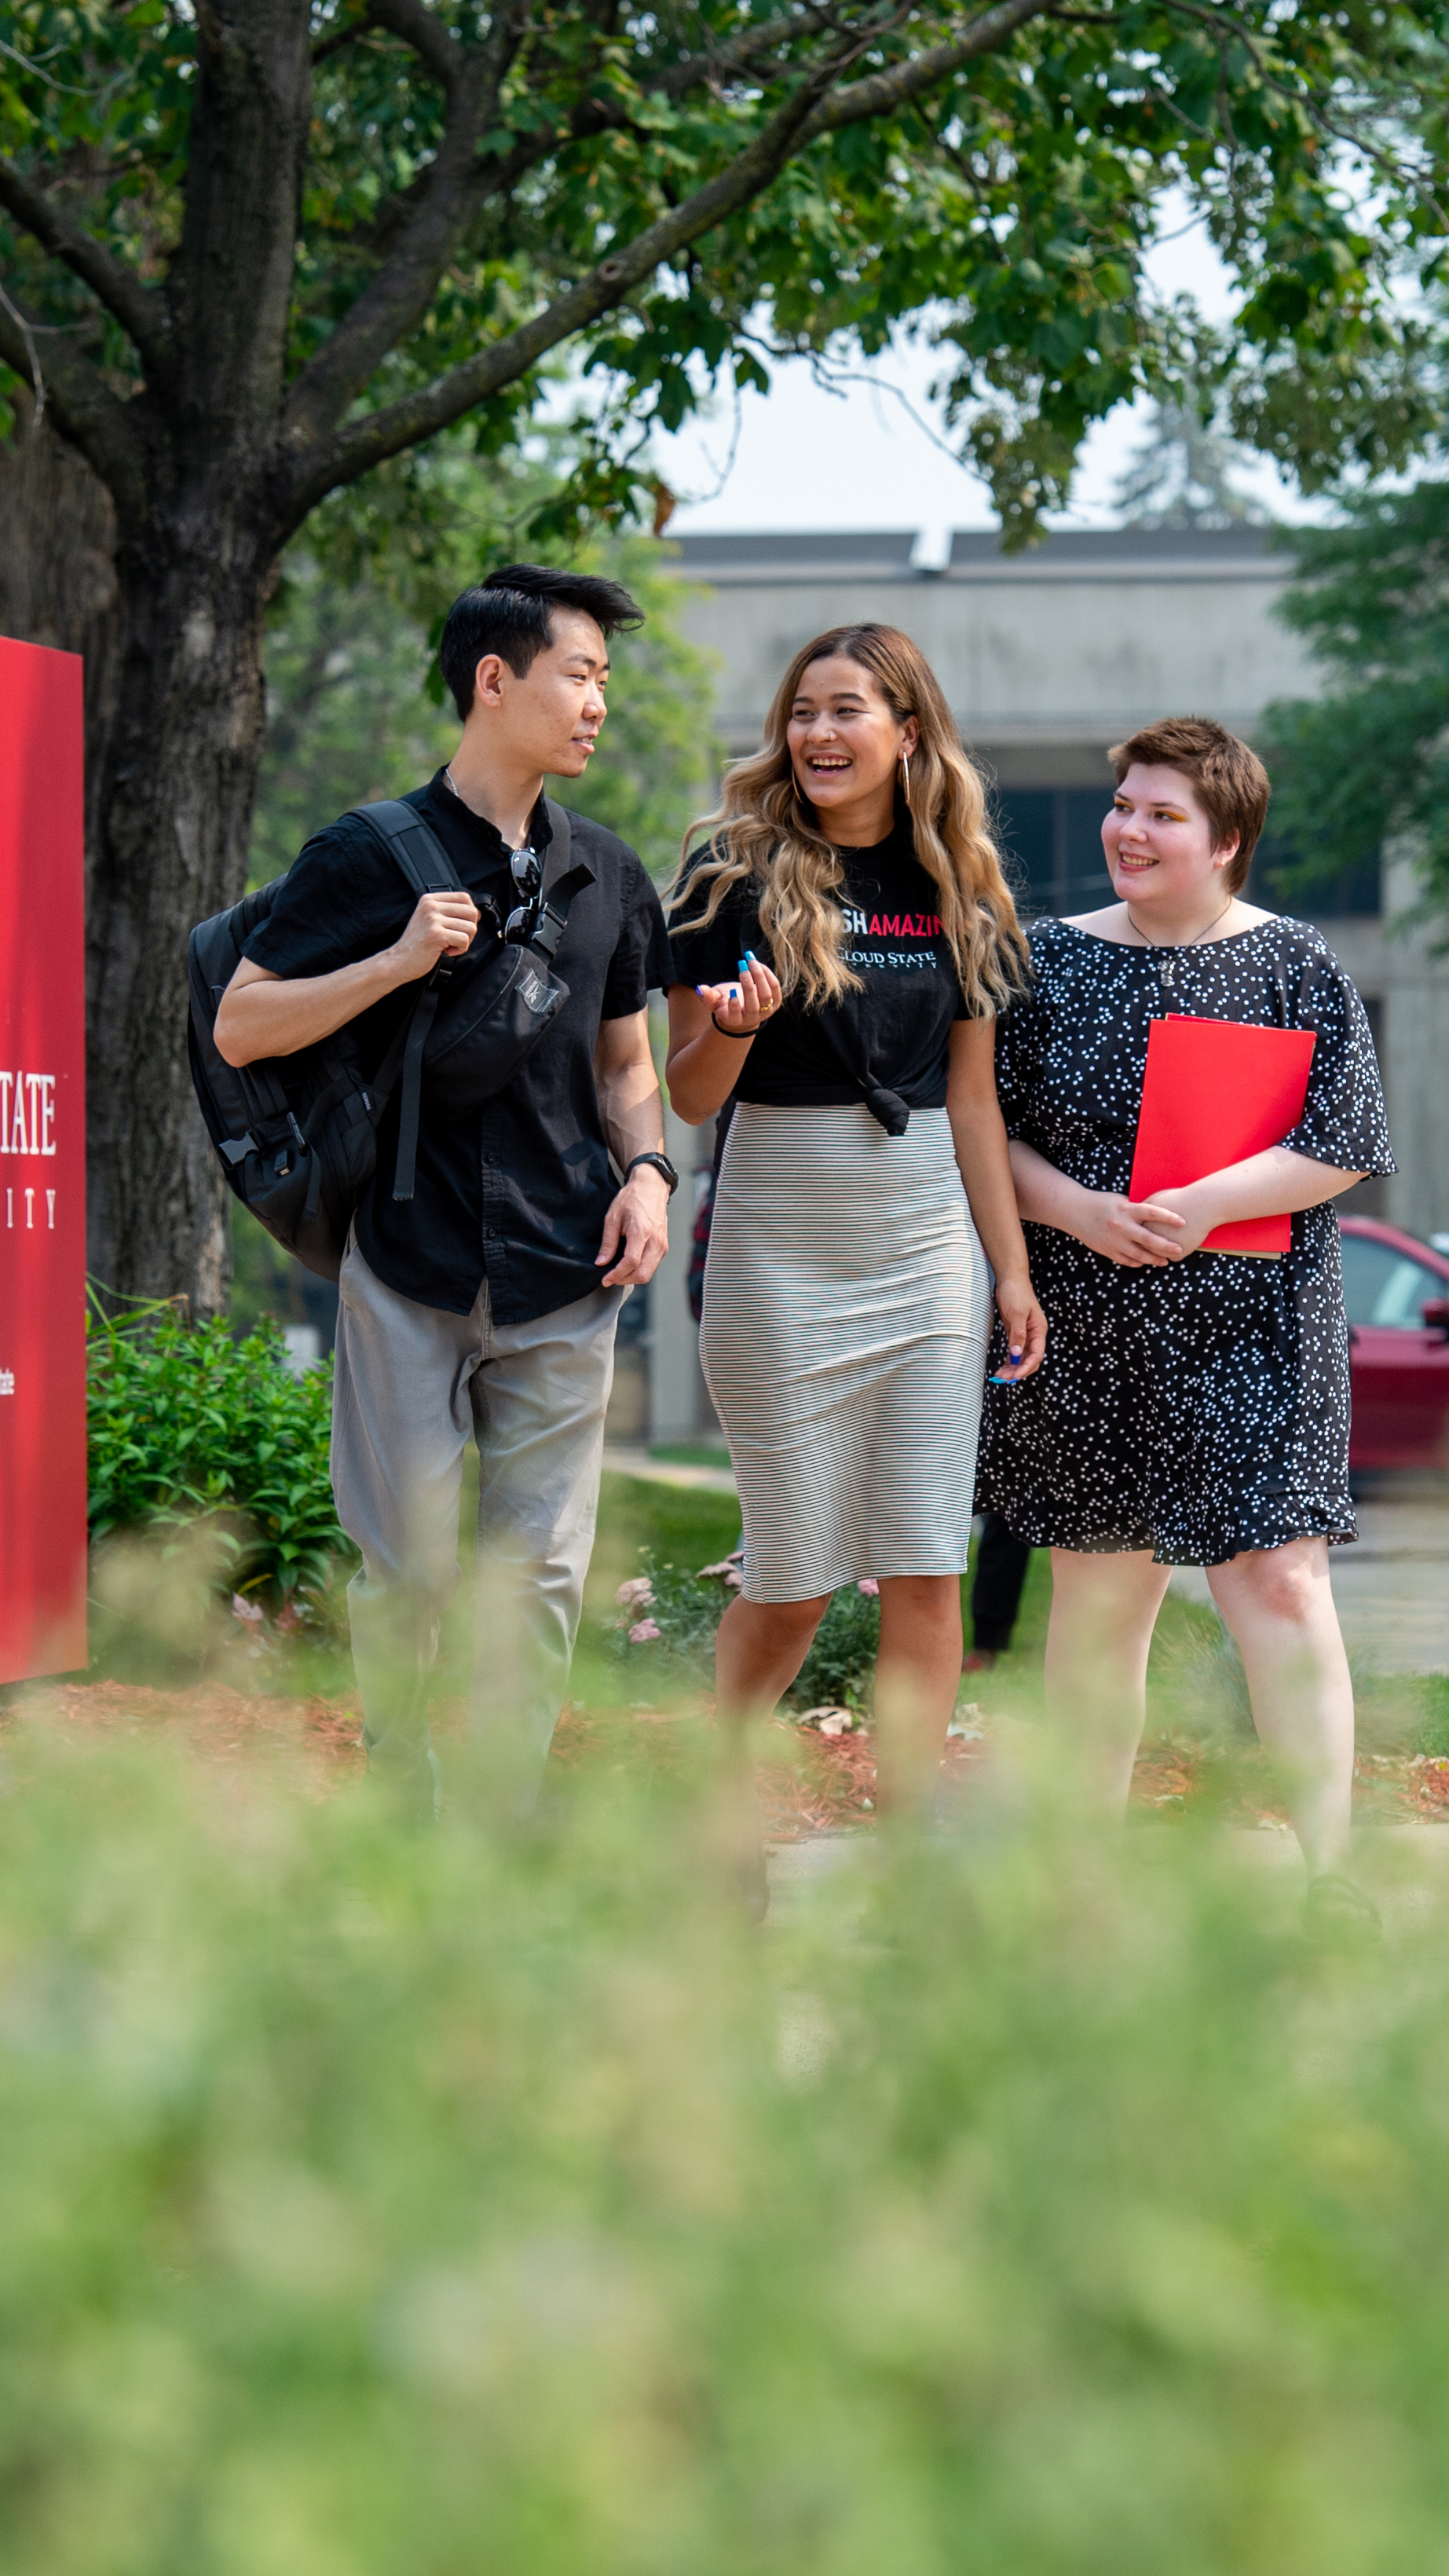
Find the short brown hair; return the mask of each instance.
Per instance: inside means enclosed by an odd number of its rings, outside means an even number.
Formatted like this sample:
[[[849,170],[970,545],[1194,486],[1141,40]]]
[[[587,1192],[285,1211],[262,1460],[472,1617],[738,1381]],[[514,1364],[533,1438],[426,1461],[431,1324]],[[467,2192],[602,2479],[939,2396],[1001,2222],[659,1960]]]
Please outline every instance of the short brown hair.
[[[1237,835],[1238,848],[1225,870],[1225,882],[1233,896],[1242,891],[1265,820],[1272,788],[1265,766],[1247,744],[1213,721],[1191,717],[1174,717],[1157,721],[1110,749],[1109,756],[1119,787],[1133,764],[1171,767],[1188,777],[1213,830],[1215,850]]]

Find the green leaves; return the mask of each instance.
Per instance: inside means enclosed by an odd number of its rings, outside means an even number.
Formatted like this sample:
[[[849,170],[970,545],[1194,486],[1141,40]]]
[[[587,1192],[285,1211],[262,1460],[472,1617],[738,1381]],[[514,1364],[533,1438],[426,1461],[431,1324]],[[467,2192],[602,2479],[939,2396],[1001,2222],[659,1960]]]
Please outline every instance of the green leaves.
[[[238,1522],[238,1551],[230,1579],[242,1590],[267,1594],[276,1603],[325,1587],[335,1557],[353,1552],[336,1519],[328,1473],[331,1396],[331,1364],[292,1377],[280,1331],[267,1319],[237,1347],[221,1319],[194,1329],[169,1305],[110,1319],[93,1298],[88,1339],[90,1523],[93,1539],[125,1527],[208,1514],[228,1515]]]
[[[353,491],[334,496],[286,561],[286,578],[270,621],[266,653],[269,732],[252,831],[251,877],[258,884],[286,870],[311,832],[354,803],[415,788],[456,749],[457,722],[442,693],[432,651],[447,605],[490,564],[532,554],[608,572],[629,587],[647,613],[645,628],[615,644],[601,744],[579,782],[552,782],[551,789],[629,842],[661,879],[673,873],[685,827],[710,804],[718,765],[712,713],[712,658],[686,640],[678,624],[687,593],[652,541],[635,537],[580,544],[576,485],[538,465],[520,468],[478,459],[458,433],[420,456],[398,459]]]
[[[1272,822],[1305,853],[1283,876],[1285,892],[1310,894],[1344,870],[1363,865],[1391,835],[1405,835],[1419,874],[1427,914],[1449,914],[1449,483],[1429,481],[1406,492],[1361,496],[1340,527],[1284,532],[1298,571],[1279,613],[1306,638],[1329,678],[1323,697],[1278,703],[1268,711],[1261,744],[1275,779]]]
[[[1432,277],[1442,256],[1446,102],[1443,0],[1343,9],[1324,0],[1137,0],[1034,19],[909,97],[890,88],[916,59],[962,38],[963,18],[941,0],[903,22],[846,11],[859,45],[785,169],[572,340],[571,356],[600,387],[597,434],[552,512],[555,532],[638,512],[644,485],[630,465],[653,422],[673,431],[720,378],[759,382],[761,325],[779,348],[882,347],[899,322],[928,314],[963,451],[988,477],[1007,525],[1022,537],[1065,491],[1084,429],[1138,389],[1170,394],[1162,322],[1141,267],[1169,187],[1202,214],[1243,292],[1237,351],[1226,353],[1192,322],[1194,367],[1217,366],[1237,430],[1320,484],[1353,463],[1401,465],[1434,431],[1405,276]],[[772,15],[766,0],[706,0],[683,16],[529,6],[506,24],[455,0],[410,11],[346,1],[314,11],[314,95],[295,254],[288,365],[293,382],[368,295],[387,298],[420,221],[432,225],[428,291],[398,290],[394,335],[360,391],[363,412],[380,410],[467,365],[728,169],[840,38],[806,13]],[[0,63],[0,145],[126,264],[165,293],[176,279],[198,62],[193,12],[161,0],[121,10],[20,0]],[[12,210],[0,246],[45,324],[70,327],[132,386],[142,381],[135,349]],[[543,393],[532,352],[477,420],[487,448],[518,438]],[[466,152],[459,100],[470,81],[480,122]]]

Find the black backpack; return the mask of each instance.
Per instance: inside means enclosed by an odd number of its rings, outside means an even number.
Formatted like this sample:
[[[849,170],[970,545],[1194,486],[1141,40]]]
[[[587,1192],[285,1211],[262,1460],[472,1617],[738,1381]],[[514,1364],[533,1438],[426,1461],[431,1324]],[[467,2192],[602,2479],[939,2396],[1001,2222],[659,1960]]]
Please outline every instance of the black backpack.
[[[285,879],[277,879],[193,929],[189,944],[189,1057],[198,1104],[230,1189],[281,1244],[313,1272],[336,1281],[353,1213],[376,1171],[378,1127],[400,1073],[403,1081],[394,1199],[412,1199],[423,1085],[430,1080],[443,1110],[474,1104],[502,1088],[569,996],[551,963],[574,896],[593,876],[588,866],[570,866],[571,827],[565,810],[548,800],[551,840],[536,923],[524,942],[505,943],[495,908],[485,900],[474,962],[457,1010],[434,1025],[456,960],[444,957],[422,984],[381,1065],[366,1078],[350,1026],[292,1054],[233,1067],[218,1053],[214,1036],[216,1012],[252,933],[269,914]],[[461,890],[457,874],[435,833],[410,804],[391,800],[352,810],[393,858],[414,894]]]

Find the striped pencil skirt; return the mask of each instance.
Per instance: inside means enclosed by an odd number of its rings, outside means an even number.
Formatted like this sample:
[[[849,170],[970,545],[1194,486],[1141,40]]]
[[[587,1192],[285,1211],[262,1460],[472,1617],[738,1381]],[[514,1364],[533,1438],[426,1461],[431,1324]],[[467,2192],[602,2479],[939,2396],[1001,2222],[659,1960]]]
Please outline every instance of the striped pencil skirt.
[[[719,1179],[706,1273],[700,1356],[729,1443],[743,1510],[746,1598],[763,1602],[812,1598],[866,1577],[960,1574],[967,1562],[989,1317],[989,1273],[966,1206],[946,1110],[913,1110],[906,1135],[892,1139],[860,1104],[785,1108],[740,1104],[731,1127]]]

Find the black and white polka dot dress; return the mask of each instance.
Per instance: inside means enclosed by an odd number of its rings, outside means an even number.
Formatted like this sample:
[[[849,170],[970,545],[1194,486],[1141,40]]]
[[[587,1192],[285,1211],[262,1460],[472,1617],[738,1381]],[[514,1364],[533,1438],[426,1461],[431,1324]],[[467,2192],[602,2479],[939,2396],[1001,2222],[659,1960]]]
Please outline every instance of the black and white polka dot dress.
[[[1049,1319],[1044,1366],[1017,1386],[987,1385],[976,1498],[1026,1541],[1088,1552],[1151,1549],[1158,1562],[1209,1565],[1313,1533],[1341,1543],[1358,1535],[1348,1489],[1349,1370],[1337,1218],[1332,1202],[1293,1216],[1291,1251],[1277,1260],[1202,1251],[1164,1268],[1124,1269],[1054,1227],[1025,1226],[1034,1285]],[[1152,1018],[1177,1013],[1317,1031],[1304,1117],[1285,1143],[1336,1168],[1383,1175],[1394,1172],[1379,1075],[1363,1003],[1317,930],[1277,917],[1224,940],[1175,949],[1124,947],[1051,919],[1032,928],[1033,990],[998,1026],[998,1088],[1008,1130],[1090,1190],[1127,1192]],[[989,1366],[1000,1367],[1004,1343],[998,1326]]]

